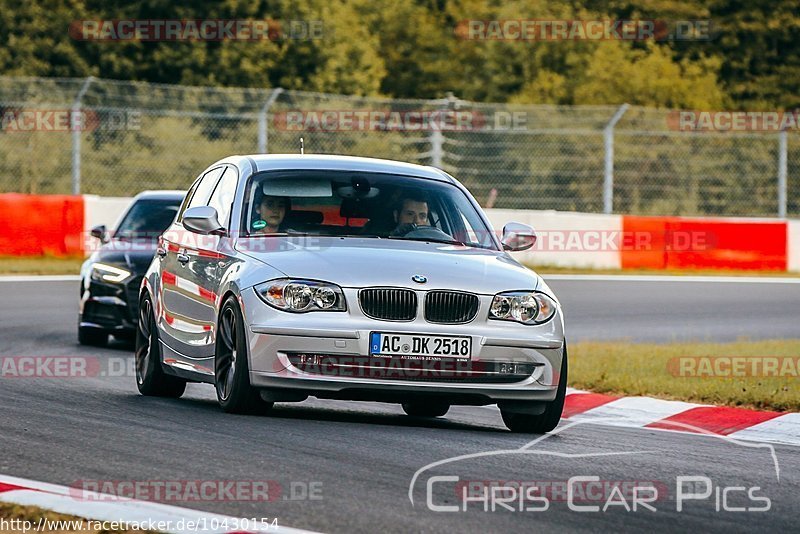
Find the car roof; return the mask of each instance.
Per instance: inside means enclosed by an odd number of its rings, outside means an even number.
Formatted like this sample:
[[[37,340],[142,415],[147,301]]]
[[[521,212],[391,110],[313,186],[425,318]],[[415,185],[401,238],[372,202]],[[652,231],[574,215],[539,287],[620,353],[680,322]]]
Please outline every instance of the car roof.
[[[441,170],[430,166],[426,166],[391,160],[364,157],[333,155],[289,154],[255,154],[240,157],[247,158],[255,164],[257,171],[302,169],[307,170],[333,170],[370,172],[396,174],[424,178],[453,183],[453,179]]]
[[[174,190],[147,190],[136,195],[135,199],[138,200],[142,199],[161,200],[175,200],[182,201],[186,194],[186,191]]]

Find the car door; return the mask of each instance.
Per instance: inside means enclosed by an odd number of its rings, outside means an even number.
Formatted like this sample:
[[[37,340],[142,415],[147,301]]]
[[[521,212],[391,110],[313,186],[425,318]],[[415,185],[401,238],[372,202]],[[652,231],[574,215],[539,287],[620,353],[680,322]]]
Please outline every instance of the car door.
[[[214,345],[218,312],[221,279],[232,261],[230,255],[225,252],[230,250],[225,241],[229,240],[230,218],[238,181],[238,170],[233,166],[227,166],[220,178],[207,204],[217,211],[219,221],[224,229],[223,235],[195,235],[196,239],[185,244],[185,253],[189,258],[187,266],[192,266],[187,276],[191,288],[196,288],[195,296],[199,305],[196,318],[203,333],[192,340],[195,344],[192,348],[197,350],[191,354],[196,360],[192,363],[204,372],[213,374]]]
[[[216,259],[205,252],[218,241],[218,237],[197,234],[189,231],[182,224],[183,210],[198,206],[206,206],[227,166],[223,165],[206,172],[196,185],[171,230],[165,233],[163,247],[165,255],[161,263],[161,288],[162,292],[160,318],[164,341],[169,353],[164,355],[164,363],[206,375],[213,374],[213,367],[209,367],[209,358],[213,359],[212,328],[216,318],[213,287],[217,274]]]

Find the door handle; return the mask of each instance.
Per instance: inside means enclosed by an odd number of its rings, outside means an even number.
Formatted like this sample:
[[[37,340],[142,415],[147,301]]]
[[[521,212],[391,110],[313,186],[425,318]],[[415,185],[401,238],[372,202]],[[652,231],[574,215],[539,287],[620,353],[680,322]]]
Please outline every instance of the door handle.
[[[164,258],[167,254],[167,253],[166,249],[162,247],[158,247],[156,250],[156,253],[159,257]]]
[[[177,260],[181,265],[185,265],[189,260],[191,258],[187,255],[183,253],[179,253],[177,256]]]

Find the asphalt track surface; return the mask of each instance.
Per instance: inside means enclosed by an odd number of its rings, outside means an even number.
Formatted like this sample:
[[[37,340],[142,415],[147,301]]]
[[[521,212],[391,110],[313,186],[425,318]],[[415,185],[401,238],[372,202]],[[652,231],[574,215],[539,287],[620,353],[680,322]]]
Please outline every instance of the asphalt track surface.
[[[800,482],[800,447],[780,446],[759,447],[713,437],[587,424],[573,426],[521,450],[533,438],[508,433],[494,408],[453,408],[445,418],[431,421],[406,417],[396,405],[308,400],[300,404],[279,404],[270,416],[231,416],[219,411],[210,386],[190,385],[182,400],[148,399],[137,394],[132,375],[77,378],[0,378],[0,473],[70,486],[83,481],[150,481],[150,488],[165,480],[273,481],[274,502],[227,498],[213,502],[170,500],[169,504],[244,517],[277,518],[280,525],[329,532],[512,532],[550,530],[603,531],[739,531],[795,530]],[[551,282],[567,310],[569,339],[632,339],[665,342],[673,339],[726,340],[740,338],[798,337],[800,284],[737,284],[692,282],[558,281]],[[83,356],[96,359],[102,370],[121,371],[131,358],[130,349],[119,342],[106,349],[81,348],[75,341],[77,282],[0,283],[0,356]],[[561,489],[572,476],[597,476],[602,481],[660,489],[654,512],[641,505],[633,512],[620,505],[601,510],[611,492],[591,486],[588,501],[577,484],[576,505],[601,505],[598,512],[573,512],[560,491],[548,492],[549,508],[543,511],[520,511],[519,500],[484,511],[483,502],[468,502],[466,511],[444,512],[431,510],[427,504],[463,506],[457,483],[432,476],[459,477],[459,483],[485,487],[485,481],[517,481]],[[681,513],[676,510],[678,476],[706,476],[714,486],[708,499],[684,501]],[[725,487],[755,488],[751,496],[770,499],[769,511],[725,511],[724,507],[764,507],[765,501]],[[445,463],[419,473],[408,497],[414,474],[433,462],[481,452],[495,453]],[[542,507],[545,502],[528,500],[521,507]],[[314,488],[315,500],[303,496],[307,487]],[[630,507],[633,498],[628,490],[623,497]]]

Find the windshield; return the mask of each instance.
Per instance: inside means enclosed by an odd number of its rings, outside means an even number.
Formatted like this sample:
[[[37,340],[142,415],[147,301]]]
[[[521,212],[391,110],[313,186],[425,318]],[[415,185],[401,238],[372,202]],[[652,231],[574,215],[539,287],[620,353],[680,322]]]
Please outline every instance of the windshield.
[[[462,191],[451,184],[399,175],[330,171],[261,172],[251,178],[246,191],[243,227],[247,229],[244,235],[255,236],[288,235],[340,236],[415,240],[459,244],[481,248],[496,248],[488,229],[476,209]]]
[[[115,231],[115,237],[125,239],[156,238],[168,228],[175,218],[182,199],[140,199],[133,204],[127,212]]]

